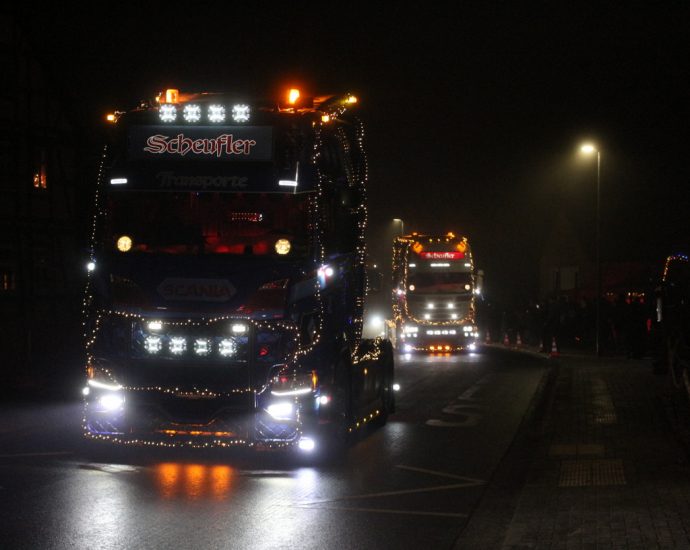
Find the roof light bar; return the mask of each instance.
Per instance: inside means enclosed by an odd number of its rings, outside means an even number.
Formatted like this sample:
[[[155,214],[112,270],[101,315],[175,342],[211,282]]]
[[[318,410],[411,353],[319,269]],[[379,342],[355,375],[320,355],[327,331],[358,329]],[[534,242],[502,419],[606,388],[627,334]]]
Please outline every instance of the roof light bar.
[[[193,123],[198,122],[201,118],[201,109],[199,105],[195,104],[189,104],[184,107],[183,112],[183,117],[185,121]]]
[[[223,105],[214,104],[209,106],[208,111],[208,118],[210,122],[215,123],[220,123],[225,121],[226,117],[226,111]]]
[[[159,109],[159,116],[162,122],[174,122],[177,117],[177,109],[174,105],[170,104],[162,104]]]
[[[250,109],[248,105],[242,104],[238,104],[233,106],[232,111],[232,117],[235,122],[245,122],[249,120],[250,116]]]

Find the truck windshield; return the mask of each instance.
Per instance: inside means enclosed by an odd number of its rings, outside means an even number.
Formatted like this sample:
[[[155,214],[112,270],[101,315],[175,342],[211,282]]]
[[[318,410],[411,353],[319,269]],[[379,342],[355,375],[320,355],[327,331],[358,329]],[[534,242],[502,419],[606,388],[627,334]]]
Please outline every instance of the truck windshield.
[[[472,277],[471,273],[465,272],[417,272],[408,275],[408,290],[414,293],[451,293],[458,294],[471,292],[472,288]]]
[[[288,258],[302,257],[308,254],[308,195],[272,193],[163,192],[125,191],[110,193],[106,200],[106,220],[103,246],[114,253],[197,254],[227,254],[251,256],[271,255]]]

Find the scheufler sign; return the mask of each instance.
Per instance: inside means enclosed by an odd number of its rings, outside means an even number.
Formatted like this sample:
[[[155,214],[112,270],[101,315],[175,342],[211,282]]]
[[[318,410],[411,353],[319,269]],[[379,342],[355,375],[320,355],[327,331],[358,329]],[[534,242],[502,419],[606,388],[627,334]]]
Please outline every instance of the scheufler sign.
[[[272,128],[267,126],[224,126],[214,127],[166,126],[143,126],[130,128],[129,155],[131,159],[195,160],[268,161],[272,160]]]

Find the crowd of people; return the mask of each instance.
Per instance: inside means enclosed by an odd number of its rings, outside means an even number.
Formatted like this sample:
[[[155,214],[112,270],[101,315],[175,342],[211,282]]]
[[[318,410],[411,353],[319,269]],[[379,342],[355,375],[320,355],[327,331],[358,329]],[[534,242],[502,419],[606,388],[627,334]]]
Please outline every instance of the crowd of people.
[[[583,298],[575,300],[565,294],[542,301],[533,301],[522,307],[498,307],[488,302],[477,303],[477,321],[481,331],[489,341],[514,345],[518,343],[536,347],[547,353],[564,349],[595,349],[597,309],[594,301]],[[655,344],[655,321],[656,317],[654,301],[646,299],[644,295],[628,295],[622,294],[611,300],[602,298],[599,309],[599,348],[601,353],[627,356],[633,358],[640,358],[653,351]]]

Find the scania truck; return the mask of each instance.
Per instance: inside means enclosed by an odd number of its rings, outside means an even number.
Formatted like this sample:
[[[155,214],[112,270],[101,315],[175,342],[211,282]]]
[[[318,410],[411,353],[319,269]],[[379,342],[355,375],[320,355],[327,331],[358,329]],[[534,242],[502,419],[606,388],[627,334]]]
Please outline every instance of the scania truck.
[[[408,353],[420,351],[436,353],[447,353],[464,350],[472,351],[476,349],[479,335],[475,320],[475,296],[479,286],[469,242],[466,237],[450,232],[444,235],[430,235],[414,233],[395,238],[393,250],[393,287],[392,292],[394,339],[397,351]]]
[[[98,182],[85,308],[86,377],[84,390],[84,433],[91,440],[128,445],[215,447],[247,446],[259,449],[337,449],[358,429],[385,418],[394,409],[392,348],[388,340],[361,337],[366,294],[365,246],[367,169],[363,126],[356,113],[357,98],[351,94],[304,97],[294,88],[283,97],[259,99],[236,93],[183,93],[171,88],[133,110],[111,114],[111,136],[104,150]]]

